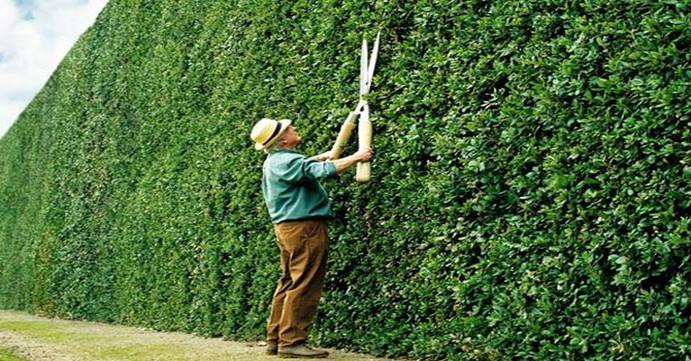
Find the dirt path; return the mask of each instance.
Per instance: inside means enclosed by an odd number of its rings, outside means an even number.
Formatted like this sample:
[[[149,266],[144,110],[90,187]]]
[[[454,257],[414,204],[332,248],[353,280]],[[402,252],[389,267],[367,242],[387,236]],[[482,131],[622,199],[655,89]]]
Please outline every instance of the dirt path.
[[[15,353],[34,361],[201,361],[276,361],[278,357],[265,355],[263,345],[258,343],[246,343],[226,341],[218,338],[205,338],[198,336],[180,333],[165,333],[130,327],[98,323],[43,318],[16,311],[0,310],[0,348],[9,348]],[[342,361],[384,361],[385,359],[331,350],[329,360]]]

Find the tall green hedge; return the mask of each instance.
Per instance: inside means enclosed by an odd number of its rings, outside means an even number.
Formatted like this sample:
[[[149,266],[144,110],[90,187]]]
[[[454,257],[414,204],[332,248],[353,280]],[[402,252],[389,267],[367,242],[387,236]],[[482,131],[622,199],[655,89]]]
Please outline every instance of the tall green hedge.
[[[382,31],[382,45],[370,101],[375,131],[372,183],[356,185],[352,173],[324,184],[332,196],[337,217],[330,223],[331,245],[326,288],[312,335],[313,342],[392,356],[455,360],[544,359],[561,360],[688,360],[691,356],[691,261],[689,225],[691,221],[691,89],[689,6],[687,1],[426,0],[226,1],[111,0],[92,28],[83,35],[41,91],[0,142],[0,306],[65,317],[139,325],[241,339],[261,338],[273,289],[279,273],[277,248],[259,188],[263,154],[254,150],[248,136],[253,123],[264,116],[292,118],[304,139],[301,150],[311,155],[329,149],[345,116],[357,103],[360,40]]]

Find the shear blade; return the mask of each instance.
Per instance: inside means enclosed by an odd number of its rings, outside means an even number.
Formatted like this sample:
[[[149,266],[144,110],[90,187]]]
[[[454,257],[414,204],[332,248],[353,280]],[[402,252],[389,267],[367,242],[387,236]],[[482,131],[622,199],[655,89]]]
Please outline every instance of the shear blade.
[[[363,38],[361,53],[361,57],[360,80],[360,94],[363,95],[367,93],[367,77],[366,79],[368,69],[367,50],[367,41]]]
[[[379,32],[375,41],[371,56],[369,61],[366,82],[366,92],[369,92],[376,64],[378,53],[380,36],[380,32]]]

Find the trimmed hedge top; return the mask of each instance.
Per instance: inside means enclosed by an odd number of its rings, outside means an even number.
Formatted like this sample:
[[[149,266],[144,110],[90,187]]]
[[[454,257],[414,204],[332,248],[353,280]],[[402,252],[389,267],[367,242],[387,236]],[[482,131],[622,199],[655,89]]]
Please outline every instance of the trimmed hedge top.
[[[451,360],[514,359],[680,360],[690,357],[690,276],[691,164],[689,14],[686,1],[351,1],[223,1],[111,0],[93,27],[82,36],[42,90],[0,142],[0,306],[64,317],[105,321],[245,339],[262,338],[271,295],[279,274],[278,253],[260,190],[262,153],[254,150],[248,136],[251,126],[261,117],[293,118],[304,140],[301,150],[311,155],[330,148],[343,119],[357,102],[360,40],[382,30],[382,42],[370,100],[376,154],[371,184],[356,185],[352,172],[326,184],[338,215],[330,224],[331,243],[328,280],[311,339],[323,345],[351,348],[382,355]]]

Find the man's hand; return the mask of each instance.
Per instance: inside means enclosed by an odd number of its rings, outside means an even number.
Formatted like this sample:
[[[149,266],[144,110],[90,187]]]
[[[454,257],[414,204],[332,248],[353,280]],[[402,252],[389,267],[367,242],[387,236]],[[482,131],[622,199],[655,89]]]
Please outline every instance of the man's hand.
[[[373,156],[373,149],[369,148],[357,152],[347,157],[335,160],[333,162],[339,174],[343,172],[350,167],[360,162],[366,162],[371,160]]]
[[[308,159],[319,161],[325,161],[331,159],[331,151],[327,151],[327,152],[314,156]]]
[[[368,149],[361,150],[355,153],[354,155],[358,160],[360,162],[367,162],[371,160],[373,156],[373,150],[370,148],[366,148]]]

